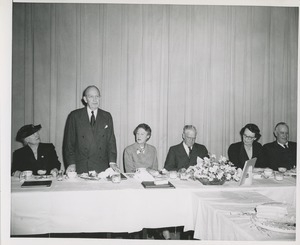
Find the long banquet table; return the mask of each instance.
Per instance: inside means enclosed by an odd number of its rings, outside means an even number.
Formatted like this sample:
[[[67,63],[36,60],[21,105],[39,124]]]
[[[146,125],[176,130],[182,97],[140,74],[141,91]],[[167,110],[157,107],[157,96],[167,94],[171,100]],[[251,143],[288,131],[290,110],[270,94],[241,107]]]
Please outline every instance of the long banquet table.
[[[51,187],[22,188],[19,179],[12,178],[11,185],[11,235],[25,235],[53,233],[98,232],[136,232],[146,228],[151,228],[183,226],[185,231],[194,230],[196,239],[215,239],[204,234],[203,223],[200,222],[199,210],[206,205],[201,202],[206,196],[217,195],[221,192],[232,193],[243,191],[257,193],[264,196],[269,200],[289,203],[295,206],[296,200],[296,183],[295,178],[285,177],[283,181],[277,181],[273,179],[265,179],[253,180],[252,186],[238,186],[237,182],[227,182],[221,186],[204,186],[198,181],[189,180],[185,181],[177,179],[169,181],[177,188],[173,189],[145,189],[138,180],[129,177],[119,183],[115,183],[102,179],[98,181],[94,181],[81,179],[58,181],[54,178]],[[255,236],[255,238],[263,240],[281,240],[281,234],[274,236]],[[295,240],[295,236],[283,236],[282,239]],[[224,239],[220,237],[216,239]]]

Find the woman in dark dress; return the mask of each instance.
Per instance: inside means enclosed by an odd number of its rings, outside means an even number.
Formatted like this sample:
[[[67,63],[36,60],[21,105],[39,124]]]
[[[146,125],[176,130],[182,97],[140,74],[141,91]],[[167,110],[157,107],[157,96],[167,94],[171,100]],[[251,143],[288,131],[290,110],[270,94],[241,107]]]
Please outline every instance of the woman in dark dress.
[[[239,168],[243,169],[245,162],[250,159],[257,157],[257,161],[256,162],[255,167],[260,167],[260,162],[262,155],[262,145],[258,142],[257,142],[260,138],[261,136],[260,131],[257,125],[251,123],[246,125],[242,128],[240,132],[241,138],[241,142],[234,143],[229,146],[228,151],[228,156],[230,161],[238,168]]]
[[[13,159],[11,173],[15,176],[20,176],[21,172],[27,170],[32,170],[34,175],[39,174],[56,174],[60,168],[61,164],[58,159],[55,149],[54,145],[51,143],[41,143],[39,132],[41,125],[31,125],[26,125],[20,128],[17,134],[16,139],[17,141],[22,142],[24,146],[13,153]]]

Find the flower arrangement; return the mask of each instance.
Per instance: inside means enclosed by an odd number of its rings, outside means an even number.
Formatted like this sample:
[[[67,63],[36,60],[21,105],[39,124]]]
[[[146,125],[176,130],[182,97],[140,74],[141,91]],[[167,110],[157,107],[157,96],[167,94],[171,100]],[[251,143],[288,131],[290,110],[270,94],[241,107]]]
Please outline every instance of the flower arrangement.
[[[212,154],[209,158],[206,157],[203,159],[199,157],[197,159],[197,165],[189,167],[188,172],[192,172],[194,179],[197,179],[204,184],[222,184],[226,181],[234,180],[235,181],[239,181],[241,176],[242,170],[240,169],[236,169],[230,161],[226,157],[222,156],[218,159],[217,159],[216,155]]]

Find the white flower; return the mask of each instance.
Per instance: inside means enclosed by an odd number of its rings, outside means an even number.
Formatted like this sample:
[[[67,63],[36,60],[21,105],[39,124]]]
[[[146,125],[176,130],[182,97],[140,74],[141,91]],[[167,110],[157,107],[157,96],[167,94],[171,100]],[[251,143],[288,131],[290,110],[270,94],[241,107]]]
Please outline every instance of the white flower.
[[[237,171],[237,176],[239,177],[243,176],[242,175],[243,170],[240,168],[238,168]]]
[[[226,176],[226,180],[230,180],[231,178],[231,174],[227,173]]]
[[[218,171],[219,167],[218,165],[215,165],[211,168],[213,168],[213,171],[212,172],[216,173]]]
[[[215,154],[210,154],[210,158],[204,157],[206,158],[202,159],[198,157],[197,160],[197,165],[196,165],[192,167],[190,172],[194,175],[195,178],[205,178],[211,181],[218,179],[220,180],[224,178],[228,181],[232,179],[236,181],[240,179],[239,175],[240,176],[242,172],[242,170],[236,170],[236,169],[230,161],[228,161],[226,157],[222,156],[221,156],[217,159]]]
[[[202,158],[198,157],[197,158],[197,166],[199,167],[203,166],[204,160]]]
[[[206,157],[204,157],[204,162],[206,163],[210,163],[210,159]]]
[[[220,179],[223,177],[224,173],[223,172],[219,172],[221,173],[218,173],[217,178]]]
[[[219,161],[220,162],[224,162],[224,164],[227,160],[227,158],[223,156],[220,156]]]

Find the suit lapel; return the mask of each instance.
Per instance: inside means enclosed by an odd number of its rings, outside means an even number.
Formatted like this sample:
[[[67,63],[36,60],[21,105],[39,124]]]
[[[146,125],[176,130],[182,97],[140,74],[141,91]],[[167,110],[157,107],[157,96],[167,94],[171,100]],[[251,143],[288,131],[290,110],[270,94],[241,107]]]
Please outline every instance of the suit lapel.
[[[82,108],[80,115],[80,125],[84,130],[85,128],[86,134],[86,138],[91,144],[93,140],[93,131],[91,126],[90,123],[88,115],[87,108],[85,107],[86,108]]]
[[[98,139],[101,134],[102,136],[103,131],[105,127],[105,120],[103,114],[100,109],[98,109],[95,125],[93,129],[92,128],[93,135],[96,141],[98,140],[96,139]]]
[[[183,142],[180,144],[180,154],[183,155],[187,156],[189,159],[189,157],[184,147]],[[192,152],[191,156],[193,154],[193,150]]]
[[[240,153],[240,159],[243,161],[249,160],[247,153],[244,146],[244,145],[243,141],[241,144]],[[254,149],[253,150],[254,152]]]
[[[26,145],[26,154],[28,154],[29,158],[30,160],[31,158],[31,162],[37,161],[36,160],[34,156],[34,153],[33,152],[29,146],[30,145]]]

